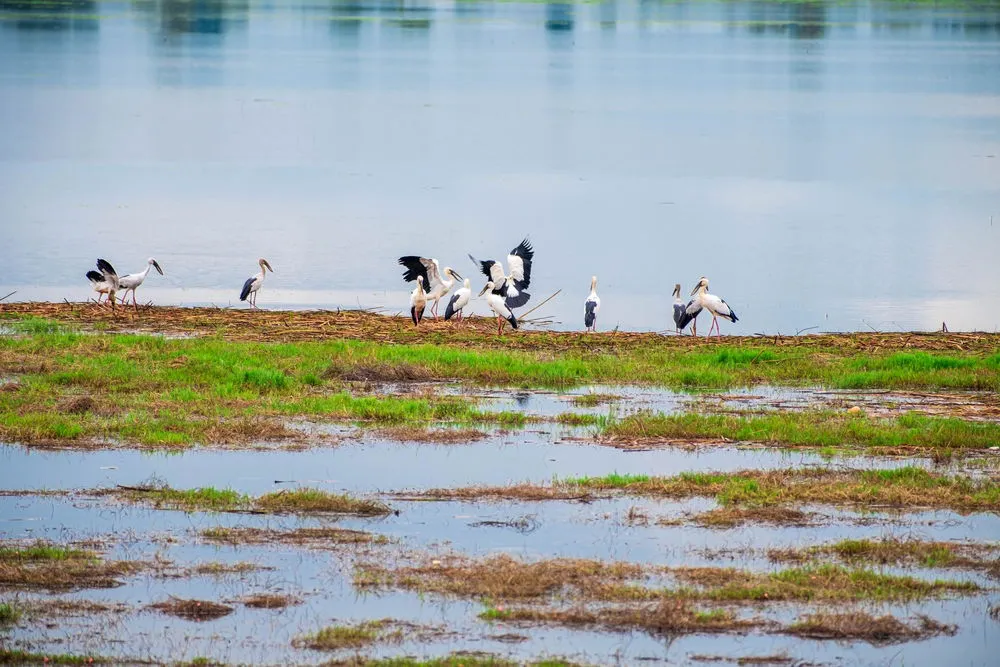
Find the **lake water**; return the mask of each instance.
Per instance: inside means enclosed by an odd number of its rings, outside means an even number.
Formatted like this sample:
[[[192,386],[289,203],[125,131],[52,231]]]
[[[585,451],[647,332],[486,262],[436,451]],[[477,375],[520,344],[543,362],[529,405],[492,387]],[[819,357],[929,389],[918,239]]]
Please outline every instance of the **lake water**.
[[[136,271],[153,254],[168,274],[150,277],[139,298],[162,303],[237,305],[238,289],[263,255],[275,267],[258,299],[264,307],[405,307],[407,292],[395,260],[403,254],[426,254],[473,276],[467,254],[501,257],[527,234],[536,247],[532,305],[560,288],[564,292],[539,311],[578,329],[591,274],[598,274],[603,305],[598,328],[667,330],[673,283],[688,291],[702,274],[742,318],[725,333],[867,330],[999,328],[1000,306],[1000,3],[641,2],[283,2],[138,0],[131,2],[65,1],[62,9],[30,9],[33,3],[0,1],[0,296],[17,289],[14,299],[83,300],[93,295],[83,275],[100,255],[125,272]]]

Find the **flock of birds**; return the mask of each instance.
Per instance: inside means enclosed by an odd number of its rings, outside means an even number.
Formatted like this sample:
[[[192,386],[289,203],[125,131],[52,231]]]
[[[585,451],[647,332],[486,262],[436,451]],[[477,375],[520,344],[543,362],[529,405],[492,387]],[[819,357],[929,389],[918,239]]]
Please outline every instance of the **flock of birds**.
[[[441,268],[437,259],[412,255],[400,257],[398,262],[406,269],[402,276],[405,282],[417,282],[410,296],[410,316],[415,326],[419,325],[429,304],[431,315],[437,320],[440,301],[450,294],[446,304],[444,320],[464,320],[463,310],[472,300],[471,282],[450,267]],[[523,307],[528,301],[534,250],[526,238],[507,255],[507,272],[497,260],[478,260],[470,254],[469,258],[488,280],[478,296],[486,295],[487,305],[497,317],[498,334],[502,335],[507,322],[514,330],[520,326],[513,309]],[[712,324],[707,335],[711,335],[713,327],[720,338],[718,317],[735,323],[739,318],[725,300],[708,292],[709,279],[701,277],[686,303],[681,299],[681,284],[674,286],[673,317],[677,333],[681,333],[690,323],[692,335],[697,335],[697,318],[704,309],[712,316]],[[97,303],[106,296],[113,309],[116,293],[123,292],[122,303],[127,305],[128,293],[132,294],[133,307],[138,308],[135,293],[153,267],[163,276],[163,270],[154,258],[149,258],[145,270],[120,277],[111,264],[103,259],[97,259],[97,270],[88,271],[86,275],[98,296]],[[265,258],[259,258],[260,271],[244,281],[239,300],[248,302],[252,308],[256,308],[256,298],[268,271],[274,272]],[[597,276],[592,276],[589,296],[585,299],[584,322],[587,332],[596,331],[596,320],[602,303],[597,293]],[[452,293],[457,281],[462,281],[462,286]]]

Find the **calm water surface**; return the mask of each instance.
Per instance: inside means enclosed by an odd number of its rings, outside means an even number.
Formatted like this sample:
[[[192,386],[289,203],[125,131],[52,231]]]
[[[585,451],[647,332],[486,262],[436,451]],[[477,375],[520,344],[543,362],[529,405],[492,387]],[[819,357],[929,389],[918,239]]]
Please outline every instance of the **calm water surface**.
[[[129,273],[155,255],[168,275],[151,277],[139,296],[161,303],[237,303],[238,288],[263,255],[275,268],[260,296],[260,305],[302,307],[368,306],[403,311],[407,293],[394,259],[403,254],[427,254],[472,275],[467,254],[502,256],[526,234],[535,243],[534,302],[563,289],[543,310],[567,328],[582,328],[582,306],[592,273],[600,277],[601,328],[666,329],[673,283],[689,288],[703,274],[741,316],[732,333],[939,328],[996,330],[1000,321],[1000,5],[996,3],[644,2],[265,2],[156,0],[115,2],[76,0],[61,11],[23,8],[31,3],[0,1],[0,296],[16,289],[15,299],[83,300],[92,294],[83,275],[101,255]]]

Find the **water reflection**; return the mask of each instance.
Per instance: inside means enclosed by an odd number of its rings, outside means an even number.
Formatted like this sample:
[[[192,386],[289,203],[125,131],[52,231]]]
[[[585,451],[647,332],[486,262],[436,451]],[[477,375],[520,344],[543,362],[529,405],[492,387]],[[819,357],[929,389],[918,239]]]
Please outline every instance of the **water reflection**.
[[[168,39],[172,37],[191,34],[195,35],[222,36],[233,24],[245,24],[248,19],[249,0],[137,0],[135,4],[135,8],[152,19],[156,30],[161,36]]]

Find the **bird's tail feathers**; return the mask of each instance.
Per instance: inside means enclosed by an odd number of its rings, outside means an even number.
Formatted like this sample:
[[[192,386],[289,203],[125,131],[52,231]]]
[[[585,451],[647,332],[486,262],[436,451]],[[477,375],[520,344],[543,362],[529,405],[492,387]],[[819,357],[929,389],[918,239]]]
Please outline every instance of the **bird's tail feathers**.
[[[511,325],[513,329],[517,329],[519,328],[517,319],[513,313],[511,313],[511,314],[507,319],[508,321]]]

